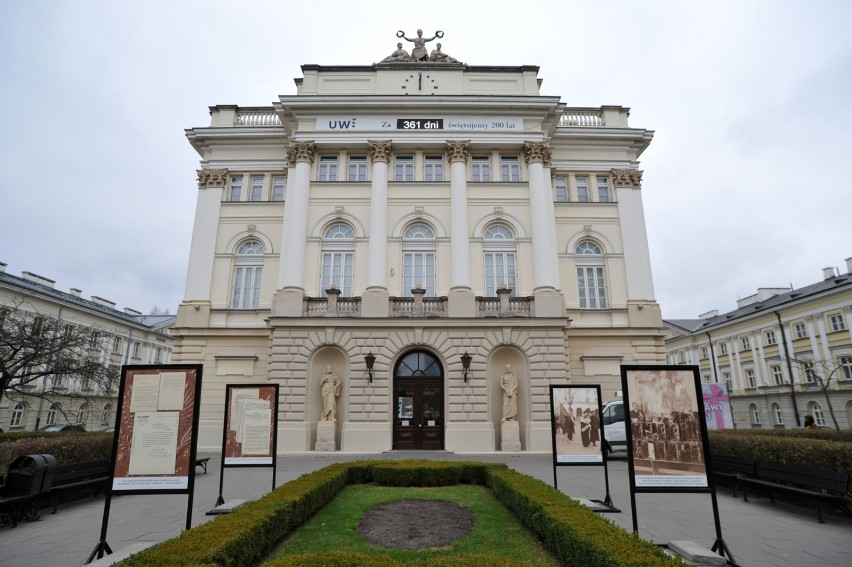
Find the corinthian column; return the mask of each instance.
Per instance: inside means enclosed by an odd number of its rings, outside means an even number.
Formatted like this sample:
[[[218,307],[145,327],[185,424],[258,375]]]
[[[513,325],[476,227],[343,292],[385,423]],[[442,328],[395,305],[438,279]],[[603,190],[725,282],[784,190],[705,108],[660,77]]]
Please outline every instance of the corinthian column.
[[[213,266],[217,231],[224,188],[228,175],[227,169],[198,169],[198,193],[184,297],[184,301],[210,301],[210,293],[213,274]]]
[[[450,165],[451,215],[451,288],[470,288],[470,261],[467,190],[466,179],[466,166],[469,156],[469,141],[447,141],[447,148]]]
[[[528,167],[529,183],[534,272],[534,284],[536,289],[558,289],[557,260],[555,230],[555,220],[550,187],[549,174],[545,175],[544,166],[549,163],[552,151],[546,143],[523,143],[523,154]]]
[[[654,294],[650,258],[641,191],[642,171],[613,169],[610,173],[617,198],[619,215],[621,224],[628,293],[628,301],[654,301]]]
[[[371,180],[372,178],[371,192],[369,241],[368,248],[369,252],[368,263],[367,285],[368,289],[375,288],[386,290],[387,286],[386,277],[387,250],[388,168],[392,146],[391,141],[368,141],[369,147],[369,155],[372,165]]]
[[[316,145],[312,142],[297,142],[291,144],[286,154],[289,162],[286,193],[287,199],[285,205],[284,223],[280,248],[279,287],[283,289],[290,289],[304,294],[304,278],[307,235],[307,223],[309,203],[310,175],[311,167],[316,155]]]

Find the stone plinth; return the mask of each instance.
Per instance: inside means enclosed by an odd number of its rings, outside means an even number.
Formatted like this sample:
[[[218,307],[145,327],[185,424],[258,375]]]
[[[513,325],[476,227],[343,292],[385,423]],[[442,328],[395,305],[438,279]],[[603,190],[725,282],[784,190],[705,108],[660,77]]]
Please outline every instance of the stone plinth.
[[[519,424],[517,421],[505,421],[501,423],[501,451],[508,452],[516,452],[521,451]]]
[[[315,451],[320,452],[332,452],[336,450],[335,435],[335,422],[327,421],[319,421],[317,427],[317,440],[315,446]]]

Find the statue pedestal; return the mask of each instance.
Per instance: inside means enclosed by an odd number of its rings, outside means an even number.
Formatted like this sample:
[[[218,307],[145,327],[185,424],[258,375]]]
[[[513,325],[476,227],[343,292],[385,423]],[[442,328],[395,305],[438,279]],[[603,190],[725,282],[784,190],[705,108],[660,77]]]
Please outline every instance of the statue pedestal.
[[[521,451],[519,424],[517,421],[505,421],[501,423],[501,451],[508,452],[516,452]]]
[[[315,451],[320,452],[333,452],[336,450],[335,435],[336,426],[335,422],[327,421],[319,421],[317,427],[317,440],[315,446]]]

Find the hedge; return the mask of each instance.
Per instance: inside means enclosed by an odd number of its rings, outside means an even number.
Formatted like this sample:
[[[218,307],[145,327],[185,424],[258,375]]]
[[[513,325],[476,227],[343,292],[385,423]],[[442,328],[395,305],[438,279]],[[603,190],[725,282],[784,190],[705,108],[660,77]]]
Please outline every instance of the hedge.
[[[301,554],[282,557],[263,564],[263,567],[325,567],[329,566],[342,567],[526,567],[528,563],[494,554],[488,555],[459,555],[451,557],[431,558],[427,560],[411,560],[400,562],[388,556],[376,554],[333,552],[328,553]]]
[[[111,460],[113,441],[113,435],[99,432],[57,432],[53,433],[33,432],[27,433],[4,434],[0,442],[0,475],[5,477],[9,466],[15,459],[21,456],[35,454],[49,454],[55,457],[57,464],[67,464],[102,459]]]
[[[255,565],[282,540],[333,498],[346,484],[388,481],[395,485],[412,486],[419,482],[435,487],[435,476],[453,483],[468,482],[486,485],[544,544],[552,553],[565,563],[592,567],[624,565],[649,566],[676,565],[682,563],[667,556],[655,545],[642,541],[542,482],[508,469],[507,465],[469,462],[439,463],[428,461],[356,461],[328,466],[283,485],[262,498],[247,504],[229,515],[222,516],[183,533],[179,536],[131,557],[121,564],[132,567],[199,566],[225,567]],[[366,556],[342,553],[326,553],[283,557],[267,563],[264,567],[351,565],[378,567],[399,565],[393,559],[379,554]],[[518,562],[491,555],[447,558],[446,565],[476,567],[514,567]],[[440,560],[431,559],[428,565],[441,565]]]

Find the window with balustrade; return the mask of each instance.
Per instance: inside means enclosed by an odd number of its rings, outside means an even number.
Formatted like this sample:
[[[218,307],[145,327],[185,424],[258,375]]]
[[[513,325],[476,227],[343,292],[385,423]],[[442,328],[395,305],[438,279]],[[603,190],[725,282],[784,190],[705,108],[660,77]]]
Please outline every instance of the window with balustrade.
[[[256,239],[249,239],[238,245],[234,260],[234,264],[232,292],[230,305],[232,309],[258,309],[260,304],[261,284],[262,280],[264,257],[264,245]]]
[[[575,250],[575,258],[580,309],[607,309],[607,302],[603,251],[597,243],[591,240],[584,240],[579,242]]]
[[[412,297],[412,290],[418,287],[425,290],[425,296],[435,297],[435,238],[433,229],[424,223],[415,223],[406,228],[403,235],[403,286],[402,295],[406,297]]]
[[[514,233],[508,225],[497,223],[488,227],[483,234],[483,242],[485,277],[485,296],[496,297],[498,289],[505,287],[511,290],[510,296],[517,296],[516,265],[516,241]]]
[[[355,240],[354,232],[350,226],[344,223],[335,223],[324,232],[322,246],[321,295],[327,296],[326,290],[333,288],[338,289],[344,297],[351,297],[353,293],[354,255]]]

